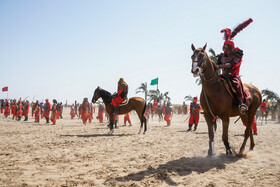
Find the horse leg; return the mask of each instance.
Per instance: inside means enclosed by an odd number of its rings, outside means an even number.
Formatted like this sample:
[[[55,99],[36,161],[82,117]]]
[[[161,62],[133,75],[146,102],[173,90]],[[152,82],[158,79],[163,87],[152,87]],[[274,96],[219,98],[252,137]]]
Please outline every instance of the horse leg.
[[[206,120],[208,128],[209,143],[208,156],[213,156],[217,153],[215,153],[214,142],[214,131],[212,121],[212,117],[208,116],[205,112],[204,116]]]
[[[113,114],[110,114],[109,119],[110,117],[110,122],[108,126],[109,126],[110,130],[108,134],[113,134],[114,132],[114,121],[113,117],[114,119]]]
[[[223,126],[223,130],[222,139],[224,143],[226,150],[226,154],[230,156],[233,156],[234,154],[234,153],[231,148],[230,143],[228,141],[228,135],[229,121],[229,117],[224,117],[222,120]]]
[[[250,150],[254,150],[253,149],[255,145],[253,136],[252,131],[252,126],[254,115],[252,112],[248,112],[247,116],[242,116],[241,119],[242,117],[242,121],[246,126],[245,133],[243,142],[238,154],[240,156],[242,155],[246,145],[246,143],[250,135]]]

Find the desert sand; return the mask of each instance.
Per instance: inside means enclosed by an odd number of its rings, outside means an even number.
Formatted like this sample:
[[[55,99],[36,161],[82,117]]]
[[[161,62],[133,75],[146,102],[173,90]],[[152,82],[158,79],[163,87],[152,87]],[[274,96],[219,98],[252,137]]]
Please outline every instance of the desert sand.
[[[107,123],[98,123],[96,119],[97,113],[94,114],[94,122],[83,126],[81,118],[70,119],[69,108],[65,108],[63,118],[58,120],[56,125],[45,125],[45,119],[41,119],[39,124],[34,123],[34,118],[30,117],[28,122],[18,122],[0,115],[0,186],[125,186],[248,186],[280,186],[280,125],[272,121],[262,125],[258,121],[258,135],[254,136],[256,145],[254,151],[249,151],[249,139],[246,146],[246,156],[240,158],[236,157],[230,158],[225,154],[225,150],[222,140],[222,125],[219,121],[215,138],[216,157],[207,157],[208,143],[207,126],[202,115],[197,131],[186,132],[188,124],[183,120],[187,117],[183,115],[173,115],[171,126],[167,127],[165,122],[159,122],[158,118],[150,119],[148,125],[148,130],[146,134],[138,134],[140,123],[135,113],[130,114],[133,126],[123,126],[123,116],[120,116],[119,128],[115,130],[114,135],[108,135]],[[234,150],[239,150],[242,143],[245,128],[240,121],[234,124],[236,118],[232,118],[229,131],[229,140]]]

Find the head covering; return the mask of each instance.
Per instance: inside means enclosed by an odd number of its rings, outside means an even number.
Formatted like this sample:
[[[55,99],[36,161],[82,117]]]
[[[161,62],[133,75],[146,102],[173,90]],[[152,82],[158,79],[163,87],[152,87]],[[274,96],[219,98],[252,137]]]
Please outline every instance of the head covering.
[[[199,98],[195,97],[194,96],[193,102],[196,103],[197,103],[197,99]]]
[[[238,33],[248,26],[249,24],[253,22],[253,19],[250,18],[248,19],[242,23],[240,24],[231,32],[231,29],[227,28],[221,30],[221,33],[224,33],[224,40],[226,41],[223,43],[231,46],[234,48],[235,48],[233,41],[233,39],[236,35]]]
[[[49,102],[49,99],[45,99],[46,102]]]
[[[57,105],[57,100],[55,99],[53,99],[53,103],[56,103]]]

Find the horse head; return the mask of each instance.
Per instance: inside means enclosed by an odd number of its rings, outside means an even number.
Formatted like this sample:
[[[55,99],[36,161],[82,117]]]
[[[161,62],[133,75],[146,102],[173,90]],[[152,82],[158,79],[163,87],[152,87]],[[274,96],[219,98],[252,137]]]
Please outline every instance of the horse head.
[[[193,75],[195,77],[202,73],[204,64],[205,64],[206,59],[206,55],[205,51],[207,44],[205,44],[203,48],[198,48],[196,49],[192,43],[191,47],[193,51],[193,55],[191,56],[192,62],[192,67],[191,72]]]
[[[95,89],[92,99],[92,103],[95,103],[100,97],[100,87],[99,86]]]

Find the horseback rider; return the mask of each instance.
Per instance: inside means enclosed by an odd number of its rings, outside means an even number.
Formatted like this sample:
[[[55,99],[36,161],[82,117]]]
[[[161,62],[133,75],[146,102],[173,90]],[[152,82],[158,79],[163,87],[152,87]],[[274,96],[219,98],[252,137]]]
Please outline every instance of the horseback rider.
[[[239,74],[241,63],[242,63],[243,51],[234,45],[233,38],[235,35],[247,26],[254,20],[250,19],[249,19],[244,22],[235,28],[233,32],[231,32],[231,30],[227,28],[223,29],[221,32],[225,34],[225,38],[224,36],[225,41],[223,46],[223,50],[224,52],[219,55],[218,56],[218,61],[216,65],[215,64],[216,69],[223,69],[223,75],[229,79],[232,85],[232,86],[236,92],[236,96],[238,100],[239,104],[238,108],[241,114],[245,114],[248,109],[247,105],[245,104],[246,102],[246,97],[242,83]]]
[[[127,99],[128,90],[128,86],[126,82],[125,82],[123,78],[120,78],[118,82],[117,94],[113,97],[112,101],[113,107],[114,105],[114,110],[113,114],[119,114],[119,104],[125,100]]]

